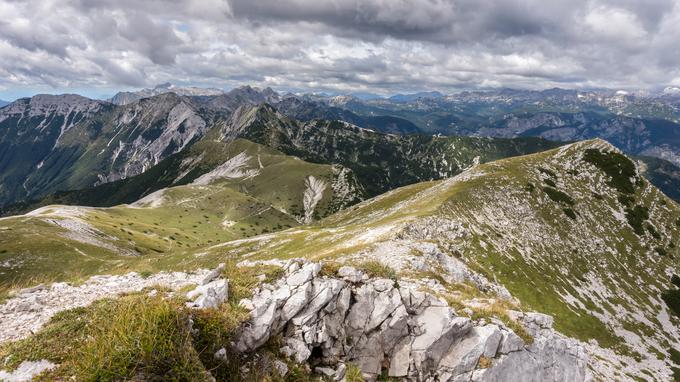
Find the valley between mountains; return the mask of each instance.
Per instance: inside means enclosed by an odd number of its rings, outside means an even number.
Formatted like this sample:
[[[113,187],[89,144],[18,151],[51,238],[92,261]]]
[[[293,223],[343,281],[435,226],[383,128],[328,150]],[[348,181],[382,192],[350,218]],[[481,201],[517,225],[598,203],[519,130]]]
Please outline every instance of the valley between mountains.
[[[469,128],[502,95],[467,95],[464,101],[434,96],[376,101],[293,96],[245,87],[227,93],[214,89],[180,89],[168,85],[138,93],[121,93],[109,102],[74,96],[37,96],[0,107],[0,341],[0,380],[153,381],[314,381],[318,380],[499,381],[680,381],[680,206],[677,202],[677,167],[667,145],[659,156],[648,139],[641,150],[588,135],[555,135],[507,134],[498,131],[459,135],[463,121],[452,134],[425,133],[428,119],[455,104]],[[631,118],[632,109],[643,115],[652,101],[625,99],[616,107],[593,96],[569,105],[620,113],[617,118]],[[509,95],[502,112],[516,112],[531,94]],[[655,124],[650,136],[677,134]],[[547,94],[541,107],[552,107],[555,95]],[[596,126],[611,126],[599,113]],[[478,105],[474,119],[468,108]]]

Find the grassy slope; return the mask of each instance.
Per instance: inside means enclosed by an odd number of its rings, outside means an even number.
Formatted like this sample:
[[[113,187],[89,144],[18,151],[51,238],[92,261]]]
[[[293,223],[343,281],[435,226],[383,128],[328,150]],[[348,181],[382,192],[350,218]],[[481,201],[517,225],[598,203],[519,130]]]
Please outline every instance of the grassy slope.
[[[335,177],[333,166],[308,163],[245,140],[237,140],[221,149],[220,156],[223,161],[242,152],[250,156],[247,168],[260,170],[258,175],[246,178],[217,180],[208,185],[183,185],[165,189],[154,208],[149,204],[125,205],[103,208],[48,206],[36,213],[0,219],[0,284],[4,289],[15,283],[22,285],[30,284],[33,280],[74,279],[100,273],[123,272],[133,269],[152,270],[169,266],[181,267],[188,257],[202,248],[218,243],[288,228],[297,225],[303,208],[302,198],[305,178],[311,175],[328,182],[322,198],[316,209],[318,216],[326,216],[339,206],[330,184]],[[70,229],[61,227],[50,220],[77,226]]]
[[[407,186],[357,205],[323,220],[319,225],[282,232],[275,237],[267,237],[217,246],[212,249],[213,254],[229,254],[235,256],[247,253],[253,258],[283,257],[336,258],[375,248],[378,243],[395,239],[406,227],[425,226],[438,233],[421,239],[440,242],[440,247],[460,253],[468,266],[505,285],[524,307],[556,316],[556,328],[566,334],[584,340],[595,339],[602,346],[639,358],[644,353],[663,358],[673,340],[663,326],[674,321],[659,298],[660,291],[670,288],[670,274],[678,272],[680,207],[645,181],[640,181],[633,196],[635,205],[648,207],[650,218],[643,223],[644,233],[637,235],[627,220],[616,190],[607,184],[610,180],[608,176],[580,158],[587,148],[611,148],[601,141],[588,141],[556,150],[480,165],[462,178]],[[437,231],[435,218],[461,223],[467,234],[460,237]],[[571,206],[552,200],[543,189],[551,181],[575,203]],[[574,220],[564,211],[569,207],[577,214]]]
[[[78,267],[79,276],[106,271],[182,269],[213,265],[224,260],[237,260],[247,254],[249,259],[304,257],[312,259],[336,259],[377,248],[379,244],[404,238],[439,243],[440,249],[459,256],[471,268],[505,285],[524,308],[554,315],[557,330],[585,341],[594,339],[602,346],[638,359],[646,357],[665,359],[669,347],[678,346],[667,325],[678,325],[677,318],[671,317],[659,297],[661,291],[670,288],[669,277],[678,271],[680,207],[640,177],[634,180],[626,202],[612,185],[617,185],[607,173],[582,159],[587,150],[612,150],[605,142],[596,139],[541,153],[483,164],[455,178],[406,186],[346,209],[313,225],[231,241],[211,246],[177,248],[164,254],[150,254],[135,258],[105,258],[112,266],[93,261],[99,268]],[[68,260],[48,261],[47,248],[41,252],[31,249],[39,240],[18,245],[35,263],[18,266],[21,273],[31,274],[36,264],[45,264],[34,272],[60,278],[80,260],[65,254]],[[626,204],[647,208],[650,217],[642,222],[643,230],[637,233],[626,215]],[[438,228],[447,226],[441,222],[460,223],[464,235]],[[408,236],[414,227],[426,227],[430,232]],[[14,261],[26,258],[6,253],[0,259]],[[558,193],[543,190],[553,183]],[[571,218],[565,209],[571,209],[576,217]],[[28,232],[22,232],[27,241],[31,238]],[[51,231],[54,227],[41,223]]]

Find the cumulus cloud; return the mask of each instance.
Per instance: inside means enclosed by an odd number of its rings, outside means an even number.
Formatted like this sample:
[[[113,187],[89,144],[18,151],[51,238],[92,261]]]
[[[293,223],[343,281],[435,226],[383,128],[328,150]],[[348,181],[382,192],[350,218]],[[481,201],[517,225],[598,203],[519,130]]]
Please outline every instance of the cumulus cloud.
[[[680,0],[489,0],[338,0],[326,1],[292,0],[0,0],[0,96],[39,91],[59,92],[77,88],[96,93],[153,85],[162,82],[228,88],[246,83],[286,90],[351,92],[366,91],[385,93],[430,89],[453,91],[460,89],[495,87],[543,88],[556,86],[565,87],[655,88],[678,82],[680,75],[680,53],[676,47],[680,29]]]

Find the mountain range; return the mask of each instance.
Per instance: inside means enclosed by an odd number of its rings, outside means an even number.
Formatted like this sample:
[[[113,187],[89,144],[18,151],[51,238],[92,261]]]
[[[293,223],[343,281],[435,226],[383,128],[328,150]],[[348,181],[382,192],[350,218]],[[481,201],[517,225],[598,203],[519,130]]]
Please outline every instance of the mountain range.
[[[680,380],[680,193],[678,96],[672,89],[649,95],[609,91],[584,92],[567,90],[466,92],[453,95],[430,92],[383,97],[280,94],[272,90],[246,86],[227,91],[166,85],[120,94],[105,102],[73,94],[26,97],[0,108],[0,288],[0,379],[85,380],[309,381],[314,380],[506,381]]]
[[[611,97],[643,104],[651,102],[649,98],[623,97],[615,93],[609,98],[569,91],[524,92],[507,90],[494,93],[465,93],[448,97],[437,93],[422,93],[409,97],[363,100],[351,97],[336,97],[281,95],[270,89],[262,90],[246,86],[214,95],[194,95],[214,93],[214,89],[178,88],[168,84],[134,93],[138,101],[122,105],[71,95],[54,96],[42,95],[16,101],[0,110],[0,127],[4,132],[0,139],[0,204],[5,205],[32,201],[60,191],[80,190],[143,173],[169,156],[180,152],[211,133],[232,138],[242,135],[244,121],[237,120],[248,116],[247,107],[269,105],[269,115],[256,114],[262,119],[281,121],[286,139],[309,139],[305,133],[299,138],[294,131],[317,131],[309,128],[315,124],[351,137],[332,136],[356,146],[356,133],[376,145],[401,146],[402,154],[396,159],[392,146],[372,159],[372,167],[379,167],[378,158],[396,165],[419,160],[419,175],[398,173],[402,180],[374,179],[382,185],[366,185],[374,195],[395,186],[452,175],[465,165],[446,158],[441,162],[431,158],[431,170],[426,171],[420,151],[426,150],[425,156],[440,155],[433,147],[445,145],[446,140],[432,137],[433,131],[441,135],[506,138],[537,137],[560,142],[598,137],[606,139],[625,152],[645,163],[646,175],[671,197],[679,197],[680,127],[670,120],[632,118],[609,111],[583,111],[599,105],[614,104]],[[265,142],[266,136],[250,138],[295,155],[301,145],[307,150],[319,150],[312,142]],[[342,121],[360,128],[401,136],[375,139],[378,135],[354,128],[343,129],[329,121]],[[303,158],[331,163],[339,158],[329,158],[327,153],[304,153]],[[555,111],[555,104],[570,112]],[[448,127],[442,126],[444,120],[457,122],[450,122]],[[265,120],[264,125],[278,124]],[[174,90],[191,96],[177,95]],[[529,107],[540,111],[530,112]]]
[[[125,105],[139,100],[157,95],[168,93],[173,93],[178,95],[191,96],[214,96],[223,94],[224,92],[218,89],[193,87],[179,87],[169,83],[166,83],[155,86],[154,88],[148,88],[137,91],[129,92],[120,92],[115,94],[109,101],[112,103],[119,105]]]

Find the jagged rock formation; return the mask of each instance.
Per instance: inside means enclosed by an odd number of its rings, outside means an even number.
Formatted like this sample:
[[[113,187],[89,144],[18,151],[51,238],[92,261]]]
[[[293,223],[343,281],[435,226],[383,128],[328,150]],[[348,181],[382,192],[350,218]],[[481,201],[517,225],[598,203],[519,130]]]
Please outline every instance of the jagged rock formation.
[[[299,362],[311,362],[335,368],[339,364],[350,362],[359,366],[367,379],[375,380],[381,373],[410,380],[467,381],[494,381],[515,380],[538,381],[584,381],[590,378],[586,367],[588,358],[582,346],[576,341],[565,338],[552,330],[552,318],[538,313],[515,313],[530,329],[535,340],[529,345],[501,322],[474,321],[449,307],[445,301],[420,290],[418,284],[397,284],[391,279],[370,279],[362,271],[349,267],[340,267],[337,278],[320,275],[321,264],[290,261],[284,266],[285,276],[274,285],[265,285],[258,289],[252,299],[242,301],[242,305],[251,309],[251,318],[236,342],[236,348],[243,352],[252,351],[263,345],[273,336],[283,335],[285,345],[281,351]]]
[[[158,85],[153,88],[130,92],[120,92],[114,95],[110,100],[110,102],[118,105],[124,105],[132,103],[141,99],[150,97],[166,93],[174,93],[183,96],[215,96],[224,94],[223,90],[210,88],[188,87],[179,87],[169,83],[167,83]]]
[[[323,193],[327,186],[326,182],[316,178],[314,176],[310,176],[305,179],[305,190],[303,194],[304,222],[307,223],[311,223],[313,219],[316,206],[323,197]]]

